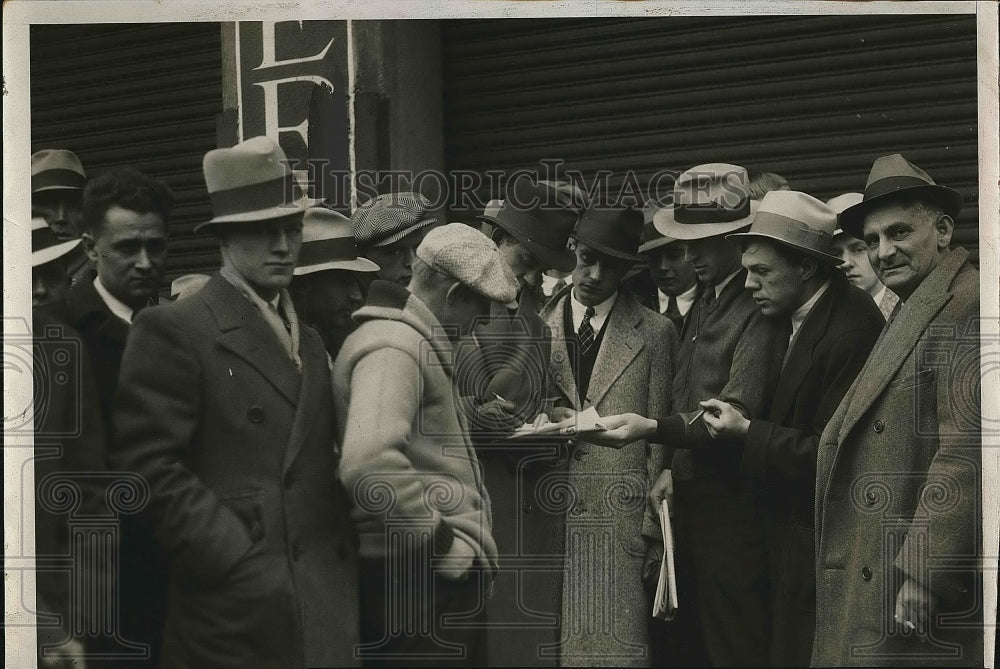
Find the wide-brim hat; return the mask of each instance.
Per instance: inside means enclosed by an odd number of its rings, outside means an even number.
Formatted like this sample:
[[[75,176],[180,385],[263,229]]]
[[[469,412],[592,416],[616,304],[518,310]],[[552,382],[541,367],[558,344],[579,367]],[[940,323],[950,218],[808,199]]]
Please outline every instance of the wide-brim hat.
[[[638,250],[639,255],[648,253],[662,247],[680,241],[675,238],[662,235],[656,228],[651,220],[644,223],[643,229]]]
[[[936,184],[928,174],[907,160],[900,153],[878,158],[874,161],[866,183],[862,202],[848,208],[841,212],[838,219],[839,225],[844,231],[858,238],[863,238],[863,225],[865,216],[875,207],[885,202],[902,196],[915,197],[938,206],[949,216],[956,217],[962,206],[962,195],[952,188]]]
[[[308,207],[316,204],[320,201],[307,197],[294,176],[284,152],[274,140],[265,136],[259,136],[244,141],[232,147],[212,150],[206,153],[203,160],[203,172],[214,215],[212,219],[195,226],[195,231],[209,225],[261,221],[280,218],[301,213]]]
[[[77,155],[71,151],[59,149],[47,149],[35,152],[31,157],[31,190],[32,194],[44,191],[57,190],[81,190],[86,184],[87,179],[82,163]]]
[[[298,260],[298,264],[293,273],[298,276],[329,270],[342,270],[362,272],[372,272],[380,270],[379,265],[368,259],[358,257],[351,219],[338,212],[322,207],[315,207],[307,210],[304,216],[301,247]]]
[[[492,216],[484,214],[476,218],[499,227],[511,235],[527,248],[547,268],[552,268],[565,272],[572,271],[576,265],[575,254],[566,247],[578,217],[563,199],[565,194],[552,185],[541,182],[533,183],[527,179],[517,179],[508,185],[507,194],[496,214]]]
[[[749,225],[753,219],[758,203],[750,198],[748,174],[744,167],[721,163],[713,163],[695,166],[679,175],[673,189],[673,206],[661,209],[654,214],[654,225],[661,234],[681,240],[697,240],[735,232]]]
[[[825,203],[838,215],[846,209],[863,201],[863,194],[858,192],[849,192],[833,197]],[[842,228],[837,227],[833,234],[835,238],[840,235],[847,234]]]
[[[482,233],[471,226],[463,223],[452,223],[437,227],[429,231],[415,251],[417,257],[435,271],[448,276],[489,300],[507,305],[513,304],[520,287],[510,268],[501,256],[496,244]]]
[[[597,207],[586,210],[582,215],[573,236],[580,242],[606,255],[623,260],[636,262],[646,260],[638,253],[643,227],[643,216],[641,211],[631,207]]]
[[[830,252],[837,219],[835,212],[820,200],[808,194],[796,191],[770,191],[764,195],[748,232],[728,234],[726,238],[766,238],[828,264],[839,265],[843,260]]]
[[[379,195],[361,204],[352,214],[353,234],[358,245],[362,247],[384,247],[396,242],[416,231],[437,223],[437,219],[433,214],[430,201],[419,192],[399,192]]]
[[[31,266],[35,267],[43,265],[66,255],[80,245],[81,239],[74,239],[66,241],[60,241],[43,217],[33,217],[32,222],[32,251]]]

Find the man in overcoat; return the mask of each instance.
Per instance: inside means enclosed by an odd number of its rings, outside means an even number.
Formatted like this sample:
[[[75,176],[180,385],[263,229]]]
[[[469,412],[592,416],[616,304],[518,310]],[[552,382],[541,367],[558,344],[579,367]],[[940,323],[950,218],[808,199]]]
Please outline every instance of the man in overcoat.
[[[840,227],[867,242],[870,260],[881,281],[901,298],[865,365],[822,433],[818,450],[816,500],[817,560],[817,622],[812,661],[814,665],[983,665],[983,644],[981,584],[981,381],[979,324],[979,277],[963,248],[949,249],[962,196],[955,190],[935,184],[931,177],[899,154],[878,158],[870,170],[863,201],[840,214]]]
[[[550,507],[560,506],[565,514],[565,572],[562,590],[562,636],[558,649],[561,666],[649,666],[648,621],[651,615],[651,599],[643,586],[643,568],[647,557],[661,554],[662,537],[657,518],[646,505],[645,494],[662,469],[662,446],[641,439],[621,449],[608,449],[579,441],[572,443],[567,469],[539,483],[539,497]],[[638,410],[651,416],[672,412],[671,389],[678,338],[670,321],[640,305],[632,294],[619,289],[630,266],[644,259],[637,253],[643,224],[642,213],[632,208],[593,208],[583,212],[576,231],[576,263],[572,284],[551,300],[541,314],[554,334],[550,365],[551,385],[561,404],[578,411],[592,406],[603,416]]]
[[[304,667],[352,665],[358,637],[357,543],[349,521],[347,500],[336,478],[337,455],[328,360],[319,334],[299,323],[287,290],[300,251],[303,200],[279,146],[269,138],[259,137],[207,153],[202,166],[215,217],[203,225],[219,238],[223,268],[194,296],[139,313],[126,347],[114,417],[118,435],[112,463],[142,475],[148,484],[149,504],[143,513],[172,559],[162,667]]]
[[[770,666],[806,666],[810,660],[815,622],[815,561],[813,525],[816,452],[820,433],[865,362],[885,322],[877,308],[865,292],[851,286],[837,267],[841,260],[831,252],[837,215],[820,200],[796,191],[771,191],[764,196],[749,232],[731,236],[743,240],[742,266],[748,271],[745,285],[765,315],[786,324],[789,343],[771,406],[761,418],[747,419],[728,403],[714,399],[700,403],[708,409],[704,417],[713,438],[743,440],[742,473],[761,487],[760,503],[764,523],[771,596]]]

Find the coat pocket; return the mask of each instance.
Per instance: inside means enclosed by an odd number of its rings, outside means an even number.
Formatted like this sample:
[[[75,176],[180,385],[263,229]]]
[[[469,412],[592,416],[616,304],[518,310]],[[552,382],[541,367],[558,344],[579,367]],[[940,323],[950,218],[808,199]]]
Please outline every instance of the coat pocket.
[[[263,540],[265,536],[265,530],[263,518],[263,491],[258,488],[249,488],[228,492],[219,496],[220,502],[229,507],[243,523],[247,530],[251,540],[255,544]]]

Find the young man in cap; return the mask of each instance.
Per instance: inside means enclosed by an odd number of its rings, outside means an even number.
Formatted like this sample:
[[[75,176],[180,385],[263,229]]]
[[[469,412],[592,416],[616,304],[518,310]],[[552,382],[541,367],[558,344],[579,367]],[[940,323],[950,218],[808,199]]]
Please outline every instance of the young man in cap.
[[[81,245],[97,272],[72,286],[63,300],[37,309],[37,317],[64,324],[78,334],[94,375],[101,423],[106,440],[99,460],[105,460],[114,437],[113,400],[119,388],[119,372],[134,313],[155,301],[166,259],[168,227],[173,200],[168,187],[159,180],[129,168],[114,168],[87,183],[83,199],[83,231]],[[128,514],[121,516],[117,583],[120,629],[100,629],[101,636],[89,643],[94,651],[113,655],[121,650],[116,634],[127,641],[148,645],[150,664],[157,665],[166,605],[165,577],[167,568],[165,555],[150,531]]]
[[[703,288],[682,331],[673,391],[674,415],[628,413],[603,419],[608,432],[589,435],[588,440],[615,447],[645,438],[675,449],[670,466],[658,478],[649,495],[656,509],[673,488],[679,600],[689,602],[699,624],[685,628],[685,634],[667,639],[669,654],[690,664],[737,665],[764,665],[769,661],[768,580],[762,520],[757,510],[755,487],[740,474],[741,450],[737,442],[714,443],[698,414],[700,401],[717,397],[733,405],[747,418],[761,417],[768,404],[779,373],[786,338],[780,324],[764,317],[744,286],[747,272],[740,267],[740,246],[724,236],[750,226],[757,203],[749,198],[746,169],[735,165],[706,163],[681,174],[674,185],[673,208],[659,210],[653,221],[660,233],[685,241],[686,259],[692,264]]]
[[[491,662],[502,665],[537,665],[552,660],[540,657],[538,647],[557,642],[558,625],[538,625],[538,617],[527,610],[556,617],[561,585],[562,514],[549,511],[536,500],[537,481],[558,465],[562,439],[507,440],[515,428],[532,421],[546,409],[551,332],[539,315],[538,291],[543,271],[554,268],[568,273],[575,265],[575,255],[566,246],[577,219],[575,212],[557,205],[562,195],[552,186],[519,179],[508,185],[508,192],[493,214],[479,217],[488,224],[501,257],[518,281],[516,307],[494,303],[489,317],[475,327],[471,338],[463,343],[456,358],[456,376],[465,411],[483,468],[495,515],[494,535],[500,554],[501,567],[487,611],[491,622],[489,641]],[[533,561],[536,567],[548,559],[550,569],[520,569],[523,561]]]
[[[841,268],[852,285],[857,287],[869,294],[887,320],[900,299],[880,281],[868,256],[868,248],[864,241],[838,228],[834,233],[833,244],[833,253],[840,256],[842,260]],[[846,193],[828,200],[827,204],[838,214],[847,208],[863,201],[863,195],[859,193]]]
[[[428,227],[438,222],[431,212],[430,203],[422,194],[412,191],[380,195],[360,205],[351,216],[355,237],[361,255],[376,263],[380,267],[375,278],[394,282],[402,286],[407,286],[412,275],[411,269],[415,251]]]
[[[61,242],[80,238],[81,231],[82,194],[87,180],[83,166],[77,155],[70,151],[59,149],[46,149],[35,152],[31,157],[32,205],[33,215],[43,218]],[[81,249],[76,249],[64,260],[66,273],[72,286],[83,279],[93,267]]]
[[[289,290],[297,312],[304,323],[316,329],[323,340],[331,361],[335,359],[344,340],[357,326],[350,316],[363,305],[362,275],[379,271],[379,266],[368,259],[358,257],[350,219],[339,213],[323,207],[312,207],[305,212],[302,235],[302,246],[297,267]]]
[[[657,287],[657,311],[670,319],[679,334],[682,330],[687,316],[696,299],[699,287],[694,267],[685,259],[684,243],[679,240],[660,234],[653,224],[651,215],[649,222],[644,225],[642,243],[639,248],[639,254],[644,256]]]
[[[707,409],[704,418],[712,438],[742,443],[741,473],[760,485],[771,592],[770,630],[770,666],[807,666],[810,660],[815,622],[815,557],[813,524],[816,452],[820,433],[865,362],[885,322],[867,294],[851,286],[836,267],[841,260],[831,253],[832,234],[836,226],[836,214],[819,200],[798,191],[775,191],[765,194],[749,231],[730,236],[742,240],[742,264],[747,273],[745,286],[766,316],[783,322],[789,335],[783,367],[771,404],[760,418],[747,419],[729,403],[713,398],[699,403]]]
[[[219,240],[223,267],[195,296],[139,313],[125,352],[114,418],[118,434],[112,461],[119,468],[137,473],[148,482],[148,504],[142,512],[171,558],[168,599],[162,666],[335,666],[352,664],[358,636],[357,562],[346,497],[336,478],[336,446],[329,367],[320,336],[300,323],[287,291],[300,250],[304,200],[279,146],[269,138],[258,137],[205,154],[203,169],[215,216],[204,224]]]
[[[409,289],[387,281],[372,282],[366,305],[354,315],[360,327],[346,339],[333,368],[335,408],[343,446],[341,474],[354,503],[353,514],[361,538],[362,634],[361,658],[372,664],[422,663],[486,666],[485,622],[480,614],[497,567],[497,550],[492,535],[491,506],[465,420],[459,408],[453,363],[455,344],[489,311],[492,302],[507,304],[516,296],[517,282],[492,241],[468,225],[451,224],[431,230],[417,249]]]
[[[862,202],[841,212],[840,228],[866,242],[870,260],[881,281],[901,299],[864,367],[822,432],[818,450],[816,500],[817,560],[817,625],[812,661],[813,665],[980,665],[984,662],[981,587],[981,381],[979,323],[979,274],[969,263],[965,249],[949,249],[962,197],[956,190],[935,184],[928,174],[898,154],[878,158],[871,168]]]
[[[640,440],[616,451],[578,442],[571,443],[571,454],[563,479],[549,478],[542,485],[569,487],[574,503],[565,513],[565,573],[562,591],[562,637],[558,649],[562,666],[607,664],[641,666],[649,665],[648,628],[651,600],[643,588],[645,560],[662,553],[662,538],[656,516],[646,505],[645,494],[662,469],[662,447]],[[641,212],[630,208],[595,208],[584,211],[576,231],[576,264],[571,285],[549,303],[541,314],[554,333],[550,366],[553,390],[561,404],[577,411],[593,406],[602,416],[638,410],[651,415],[669,414],[672,408],[670,387],[678,338],[670,322],[640,305],[631,294],[620,291],[620,283],[634,263],[644,260],[637,253],[643,224]],[[549,499],[554,490],[546,488],[538,492],[540,499]]]

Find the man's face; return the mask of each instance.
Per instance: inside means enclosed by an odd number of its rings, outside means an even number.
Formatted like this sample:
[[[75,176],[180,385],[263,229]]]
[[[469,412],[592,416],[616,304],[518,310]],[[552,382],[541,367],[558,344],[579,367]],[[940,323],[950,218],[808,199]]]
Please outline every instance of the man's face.
[[[294,292],[296,296],[296,308],[305,321],[326,334],[340,335],[341,339],[355,329],[356,325],[350,315],[362,306],[363,295],[359,278],[356,272],[344,270],[326,270],[294,278],[294,284],[302,284]]]
[[[874,296],[882,289],[882,284],[875,273],[868,255],[868,248],[865,242],[846,233],[842,233],[834,237],[832,244],[832,254],[841,256],[842,262],[840,266],[851,284]]]
[[[579,241],[576,246],[577,265],[572,274],[574,287],[573,292],[577,301],[586,306],[596,306],[609,298],[618,290],[619,284],[630,268],[630,262],[603,254]]]
[[[152,212],[140,213],[112,205],[106,212],[102,221],[93,233],[83,233],[83,244],[88,257],[95,263],[101,283],[116,298],[133,308],[142,307],[156,292],[162,278],[167,249],[167,232],[165,222],[159,214]]]
[[[501,255],[522,287],[525,285],[540,286],[542,272],[547,269],[537,257],[525,246],[511,236],[505,236],[500,244],[499,249]]]
[[[664,294],[673,296],[680,295],[696,284],[696,276],[694,267],[685,260],[685,242],[673,242],[647,252],[648,264],[659,288]]]
[[[685,241],[684,245],[685,251],[685,261],[691,264],[699,281],[705,286],[713,286],[720,282],[733,272],[739,270],[739,251],[735,244],[721,236],[716,236],[703,239]]]
[[[381,247],[367,247],[364,255],[381,267],[376,274],[379,279],[393,282],[403,286],[407,286],[412,276],[412,264],[415,257],[415,250],[422,240],[424,233],[424,229],[416,231],[389,245]]]
[[[741,260],[742,265],[748,272],[744,287],[751,292],[764,316],[789,316],[807,300],[802,264],[792,264],[777,252],[773,244],[756,240],[752,240],[745,245]]]
[[[906,210],[898,204],[889,204],[872,211],[865,218],[863,231],[870,261],[881,282],[904,300],[909,297],[936,266],[950,243],[954,224],[951,217],[944,215],[938,216],[923,212],[919,209]]]
[[[75,239],[79,236],[81,212],[82,208],[82,191],[78,189],[55,189],[32,194],[32,210],[33,216],[40,216],[44,218],[57,237],[61,240]]]
[[[301,246],[302,238],[302,213],[277,219],[244,223],[229,224],[222,238],[222,244],[230,264],[257,292],[263,299],[272,299],[278,292],[290,284]]]
[[[33,308],[61,300],[69,289],[70,285],[70,280],[63,263],[59,259],[32,268],[32,290]]]

